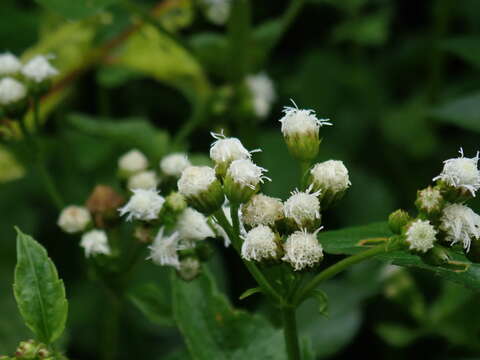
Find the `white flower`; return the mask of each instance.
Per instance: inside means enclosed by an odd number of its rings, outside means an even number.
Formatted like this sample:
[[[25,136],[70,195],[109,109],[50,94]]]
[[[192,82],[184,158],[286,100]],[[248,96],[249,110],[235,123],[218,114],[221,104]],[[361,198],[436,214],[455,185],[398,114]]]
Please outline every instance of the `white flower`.
[[[284,136],[293,136],[313,133],[318,136],[319,128],[325,125],[332,125],[329,121],[329,119],[318,119],[315,114],[313,110],[299,109],[294,102],[295,107],[284,107],[283,111],[284,115],[279,121],[282,123],[281,130]]]
[[[309,187],[305,193],[297,190],[293,191],[290,196],[284,204],[284,211],[285,217],[293,220],[300,227],[304,227],[308,224],[314,223],[321,218],[320,209],[320,203],[317,196],[321,193],[318,191],[311,194],[311,187]]]
[[[153,220],[157,218],[165,200],[155,189],[132,189],[133,194],[126,205],[119,209],[120,215],[122,216],[128,213],[127,221],[134,219],[146,221]]]
[[[242,208],[242,220],[248,225],[253,227],[259,225],[268,225],[273,226],[277,220],[280,220],[284,215],[283,205],[280,199],[273,198],[262,194],[255,194]]]
[[[39,83],[49,79],[57,75],[59,71],[51,65],[47,57],[42,55],[38,55],[33,58],[26,64],[22,67],[21,73],[28,79],[35,82]]]
[[[258,117],[263,118],[267,116],[276,97],[275,91],[272,80],[264,73],[260,73],[255,75],[250,75],[246,77],[246,83],[252,95],[253,106],[255,111],[255,113]]]
[[[133,174],[145,170],[148,166],[148,161],[143,153],[136,149],[133,149],[121,156],[118,161],[119,170],[128,174]]]
[[[163,173],[169,176],[176,177],[180,177],[184,169],[191,165],[190,161],[189,161],[187,156],[183,153],[174,153],[169,155],[168,155],[162,159],[160,163],[160,167]]]
[[[168,236],[164,236],[164,228],[162,227],[159,231],[154,240],[153,244],[149,246],[150,252],[150,256],[146,259],[151,259],[155,264],[165,266],[172,266],[178,270],[180,266],[180,263],[177,251],[178,251],[178,246],[179,236],[178,232],[174,232]]]
[[[281,259],[291,264],[296,272],[308,267],[313,267],[323,259],[323,249],[317,238],[317,232],[322,229],[320,228],[313,233],[309,233],[305,230],[297,231],[293,233],[289,236],[284,244],[285,255]]]
[[[480,216],[467,206],[459,204],[450,204],[444,208],[441,219],[440,229],[446,232],[446,240],[452,242],[452,245],[456,243],[461,243],[468,252],[472,241],[480,239]]]
[[[11,75],[13,75],[19,72],[22,66],[21,63],[18,58],[14,55],[10,53],[2,53],[4,54],[0,54],[0,76]]]
[[[277,257],[278,253],[278,247],[276,241],[275,242],[276,237],[273,231],[268,226],[260,225],[250,230],[246,235],[245,235],[241,250],[241,254],[244,259],[251,261],[253,260],[258,261],[265,259],[271,259]]]
[[[192,196],[198,196],[200,193],[205,192],[216,179],[215,170],[210,167],[206,166],[189,166],[183,171],[181,176],[177,183],[179,191],[181,194],[187,197]]]
[[[324,162],[316,164],[310,171],[313,179],[313,183],[315,187],[323,190],[324,191],[332,191],[333,193],[337,193],[345,191],[351,184],[348,171],[342,161],[334,160],[329,160]]]
[[[254,189],[260,183],[264,183],[264,180],[270,180],[269,178],[263,175],[263,173],[269,171],[265,169],[254,164],[251,160],[247,159],[243,159],[239,160],[234,160],[230,165],[227,171],[227,176],[231,178],[235,183]]]
[[[424,211],[428,213],[435,211],[439,211],[441,208],[443,200],[442,194],[438,188],[433,188],[430,186],[422,190],[418,191],[416,203],[420,210]]]
[[[26,87],[20,82],[10,77],[6,77],[0,80],[0,105],[8,105],[19,101],[26,97],[27,91]]]
[[[208,20],[217,25],[221,25],[225,24],[228,19],[230,15],[231,5],[231,0],[201,0],[205,8],[205,14]]]
[[[63,209],[58,219],[57,224],[62,230],[68,233],[75,233],[83,231],[91,221],[91,216],[89,212],[85,207],[71,205]]]
[[[143,171],[133,175],[129,178],[128,183],[128,188],[132,190],[135,189],[155,189],[158,183],[158,179],[154,171]]]
[[[409,249],[425,253],[426,252],[433,247],[436,240],[436,236],[437,232],[428,220],[415,220],[409,227],[406,233],[406,241],[409,245]]]
[[[464,157],[463,149],[460,148],[461,157],[446,160],[441,174],[432,180],[443,180],[446,184],[458,188],[463,188],[469,191],[474,197],[476,192],[480,187],[480,172],[477,166],[479,158],[479,154],[478,151],[474,158],[468,158]]]
[[[211,132],[211,135],[217,140],[212,143],[210,150],[210,158],[217,164],[228,164],[235,160],[246,159],[251,159],[251,153],[246,149],[238,138],[232,137],[225,137],[222,132],[221,134]],[[259,151],[260,150],[255,150],[252,152]]]
[[[95,255],[100,254],[109,255],[111,252],[108,241],[105,231],[101,230],[92,230],[82,235],[80,246],[84,248],[86,258],[92,256],[90,255]]]
[[[177,225],[177,229],[179,236],[182,240],[191,241],[198,241],[206,239],[208,237],[212,237],[215,235],[207,222],[207,218],[199,212],[191,208],[186,208],[179,217]]]

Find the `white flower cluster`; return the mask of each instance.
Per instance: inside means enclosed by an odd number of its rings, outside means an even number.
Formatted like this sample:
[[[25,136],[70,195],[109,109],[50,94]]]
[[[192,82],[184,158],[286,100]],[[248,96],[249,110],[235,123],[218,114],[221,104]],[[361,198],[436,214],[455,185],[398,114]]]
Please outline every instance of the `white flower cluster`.
[[[214,169],[207,166],[190,166],[185,168],[178,182],[178,188],[180,193],[187,197],[192,196],[197,196],[203,192],[207,191],[212,184],[216,181],[216,177]]]
[[[191,164],[186,154],[182,153],[174,153],[169,155],[168,155],[161,160],[160,164],[160,168],[163,173],[168,176],[175,177],[177,178],[181,176],[183,170],[190,166]]]
[[[253,260],[257,261],[261,261],[265,259],[273,259],[278,257],[279,251],[279,246],[277,245],[276,236],[269,226],[260,225],[250,230],[246,235],[245,235],[241,250],[241,256],[245,259],[251,261]]]
[[[52,66],[49,61],[49,58],[52,58],[52,56],[37,55],[29,61],[22,67],[21,72],[24,77],[29,80],[33,82],[40,83],[44,81],[48,80],[54,77],[59,73],[57,69]]]
[[[313,233],[309,233],[305,230],[294,232],[289,236],[284,244],[284,248],[285,254],[282,259],[283,260],[291,264],[295,271],[300,271],[309,267],[313,267],[323,259],[323,249],[317,238],[317,232],[321,229],[319,229]]]
[[[133,194],[125,206],[119,209],[120,215],[123,216],[127,214],[127,221],[136,220],[149,221],[157,219],[160,211],[165,201],[165,200],[155,189],[149,188],[151,189],[136,189],[132,190]]]
[[[11,104],[18,102],[22,100],[26,97],[27,93],[27,89],[22,83],[15,79],[10,77],[6,77],[1,79],[0,80],[0,105],[3,106]]]
[[[318,135],[319,130],[321,126],[328,125],[333,125],[328,119],[318,119],[315,114],[314,110],[302,109],[298,109],[294,102],[295,107],[284,107],[283,111],[284,115],[279,121],[281,122],[281,130],[284,136],[295,136],[312,133]]]
[[[330,191],[334,193],[344,192],[351,184],[349,177],[348,169],[345,166],[342,161],[336,160],[329,160],[324,162],[316,164],[310,171],[312,178],[312,183],[316,189],[319,189],[323,191]]]
[[[93,255],[103,254],[104,255],[111,255],[111,250],[108,242],[107,233],[103,230],[92,230],[82,235],[80,246],[84,248],[85,254],[87,258]]]
[[[444,208],[440,221],[441,219],[440,229],[446,233],[446,240],[452,243],[452,245],[456,243],[461,243],[466,250],[469,251],[472,242],[480,240],[480,215],[476,214],[471,208],[462,204],[449,204]]]
[[[409,245],[409,249],[424,253],[433,247],[436,240],[436,236],[437,232],[431,223],[427,220],[416,220],[411,224],[406,232],[406,241]]]
[[[2,53],[4,54],[0,54],[0,76],[9,76],[14,75],[20,72],[22,65],[19,59],[14,55],[10,53]]]
[[[227,171],[227,175],[232,179],[234,183],[247,187],[251,189],[255,189],[258,185],[266,180],[270,181],[270,178],[266,177],[263,173],[268,171],[264,168],[258,166],[248,159],[242,159],[238,160],[234,160],[229,166]]]
[[[280,199],[273,198],[262,194],[255,194],[242,208],[242,219],[245,224],[251,227],[262,225],[274,226],[277,221],[281,220],[284,216],[284,209],[283,204]]]
[[[286,218],[294,221],[300,228],[309,227],[321,219],[320,208],[320,202],[318,198],[320,191],[311,193],[311,187],[304,192],[296,190],[292,192],[290,197],[286,201],[284,205],[284,213]]]

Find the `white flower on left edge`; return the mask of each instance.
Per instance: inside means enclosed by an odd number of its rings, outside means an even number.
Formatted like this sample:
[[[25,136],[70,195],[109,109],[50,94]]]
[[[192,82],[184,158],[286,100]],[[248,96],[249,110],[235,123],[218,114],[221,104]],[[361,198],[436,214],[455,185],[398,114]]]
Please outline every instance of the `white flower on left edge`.
[[[247,86],[251,93],[253,106],[256,115],[260,118],[265,118],[269,114],[272,104],[275,100],[276,96],[274,86],[272,80],[264,73],[260,73],[255,75],[250,75],[246,77],[246,82]]]
[[[108,243],[108,239],[105,231],[101,230],[91,230],[83,235],[81,239],[80,246],[84,248],[86,258],[91,256],[99,254],[110,255],[111,251]]]
[[[180,237],[178,232],[174,232],[169,235],[164,235],[164,228],[162,227],[157,234],[153,243],[149,248],[151,253],[147,259],[151,259],[155,264],[165,266],[172,266],[178,270],[180,266],[180,263],[177,251],[178,251]]]
[[[22,66],[22,65],[18,58],[14,55],[10,53],[2,53],[4,54],[0,54],[0,76],[11,75],[13,75],[19,72]]]
[[[21,72],[26,79],[39,83],[58,75],[58,70],[50,64],[47,56],[39,55],[33,58],[23,66]]]
[[[126,205],[118,210],[121,216],[128,214],[127,221],[136,220],[150,221],[156,219],[165,201],[163,197],[159,195],[155,189],[132,189],[133,194]]]
[[[472,241],[480,239],[480,216],[467,206],[459,204],[450,204],[443,209],[441,220],[440,229],[446,232],[446,240],[451,242],[452,244],[461,243],[468,252]]]
[[[6,77],[0,80],[0,105],[8,105],[19,101],[25,98],[27,94],[27,90],[25,86],[20,82],[10,77]]]
[[[57,224],[62,230],[68,233],[77,233],[85,230],[87,226],[91,221],[91,216],[87,208],[79,206],[71,205],[63,209],[58,219]]]

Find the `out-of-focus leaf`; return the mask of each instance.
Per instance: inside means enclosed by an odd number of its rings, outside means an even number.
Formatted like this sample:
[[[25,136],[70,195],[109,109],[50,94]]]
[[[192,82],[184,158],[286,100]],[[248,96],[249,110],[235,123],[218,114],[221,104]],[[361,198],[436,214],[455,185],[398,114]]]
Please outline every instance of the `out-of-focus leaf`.
[[[177,350],[172,352],[165,356],[162,356],[161,360],[190,360],[191,358],[187,350],[185,349],[180,349],[182,350]]]
[[[165,291],[154,284],[145,284],[130,291],[129,297],[133,304],[150,320],[159,325],[166,326],[173,326],[174,322],[171,306],[169,303],[168,299],[165,299]]]
[[[239,299],[242,300],[254,294],[259,293],[262,291],[260,287],[254,287],[256,288],[252,288],[248,289],[245,291],[240,295]]]
[[[342,23],[335,29],[333,36],[335,40],[340,42],[345,41],[350,41],[361,45],[378,46],[382,45],[388,40],[388,28],[390,21],[390,12],[382,10],[374,14],[362,17]]]
[[[97,79],[99,84],[103,86],[108,88],[112,88],[120,86],[133,79],[136,79],[142,76],[142,75],[130,69],[118,66],[110,66],[106,67],[102,67],[98,70],[97,75]]]
[[[101,118],[94,118],[86,115],[78,114],[73,114],[68,117],[68,122],[77,129],[82,132],[89,135],[101,138],[105,138],[124,146],[132,147],[136,147],[157,160],[165,154],[168,144],[168,134],[153,127],[149,122],[142,118],[117,119],[117,120]]]
[[[339,9],[349,13],[355,13],[369,1],[367,0],[346,0],[342,1],[330,0],[308,0],[309,2],[319,4],[326,4],[337,7]]]
[[[432,110],[431,115],[441,122],[458,126],[471,131],[480,132],[480,114],[478,110],[480,106],[480,93],[474,93],[446,103]]]
[[[55,266],[47,254],[46,250],[37,242],[31,237],[23,233],[17,229],[17,265],[15,271],[15,277],[14,292],[18,307],[23,318],[26,324],[36,335],[40,341],[50,344],[59,338],[62,334],[64,330],[68,313],[68,303],[65,294],[65,289],[62,281],[58,276]]]
[[[408,328],[402,325],[392,323],[382,323],[377,326],[376,330],[377,334],[383,338],[389,345],[399,347],[404,347],[409,345],[416,340],[422,335],[421,332],[416,329]]]
[[[226,77],[228,68],[227,55],[228,57],[228,43],[226,38],[224,35],[215,33],[199,33],[191,37],[189,42],[197,58],[209,72],[218,76]]]
[[[480,37],[476,36],[463,36],[459,37],[447,39],[442,42],[442,48],[458,56],[472,65],[476,67],[480,67],[480,49],[478,45],[480,41]]]
[[[188,282],[183,281],[173,274],[172,279],[174,307],[174,313],[177,324],[184,337],[192,358],[196,360],[227,359],[237,360],[244,359],[286,359],[285,347],[281,331],[273,328],[265,319],[257,315],[251,315],[245,312],[232,308],[225,297],[218,292],[210,276],[205,273],[194,281]]]
[[[2,310],[2,318],[0,322],[0,354],[6,354],[13,353],[20,340],[26,339],[32,336],[29,330],[25,327],[16,307],[14,299],[10,292],[1,293],[0,300],[0,307]],[[11,280],[7,283],[2,281],[0,284],[11,284]],[[7,273],[6,269],[1,269]]]
[[[313,291],[312,296],[316,301],[318,306],[318,310],[321,315],[327,315],[328,317],[328,297],[325,292],[322,291],[318,289],[317,289]]]
[[[79,19],[93,15],[103,10],[108,6],[118,1],[119,0],[76,0],[72,1],[58,0],[36,0],[39,4],[50,10],[59,14],[69,19]]]
[[[18,162],[12,153],[5,147],[0,145],[0,183],[4,183],[18,179],[24,176],[25,170],[22,165]]]

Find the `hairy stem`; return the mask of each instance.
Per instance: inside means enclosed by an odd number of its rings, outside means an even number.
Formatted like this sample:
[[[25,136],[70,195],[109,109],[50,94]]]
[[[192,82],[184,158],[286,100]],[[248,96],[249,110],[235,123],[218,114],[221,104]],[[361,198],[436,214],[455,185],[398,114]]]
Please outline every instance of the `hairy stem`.
[[[289,360],[301,360],[300,351],[298,337],[298,331],[297,329],[295,309],[294,307],[283,307],[282,310],[283,324],[284,336]]]

